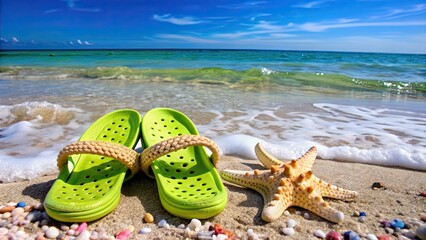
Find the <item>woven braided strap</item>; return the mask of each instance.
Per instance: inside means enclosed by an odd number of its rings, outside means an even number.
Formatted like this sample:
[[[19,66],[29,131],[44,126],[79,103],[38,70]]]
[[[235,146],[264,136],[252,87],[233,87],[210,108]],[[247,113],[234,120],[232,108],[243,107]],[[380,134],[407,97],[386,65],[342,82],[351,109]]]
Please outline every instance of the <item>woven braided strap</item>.
[[[68,156],[76,154],[92,154],[104,156],[113,158],[121,162],[128,168],[132,171],[132,174],[136,174],[140,168],[139,157],[137,152],[132,149],[117,143],[98,141],[77,141],[79,142],[72,143],[64,147],[60,152],[58,156],[57,163],[58,168],[60,168],[66,164]]]
[[[149,174],[149,168],[152,162],[160,157],[165,155],[171,152],[177,151],[177,150],[191,146],[204,146],[209,148],[212,152],[211,159],[212,163],[216,166],[217,162],[218,162],[220,153],[217,144],[209,138],[197,135],[181,135],[183,136],[174,137],[158,143],[144,150],[141,155],[141,166],[143,171],[147,174]]]

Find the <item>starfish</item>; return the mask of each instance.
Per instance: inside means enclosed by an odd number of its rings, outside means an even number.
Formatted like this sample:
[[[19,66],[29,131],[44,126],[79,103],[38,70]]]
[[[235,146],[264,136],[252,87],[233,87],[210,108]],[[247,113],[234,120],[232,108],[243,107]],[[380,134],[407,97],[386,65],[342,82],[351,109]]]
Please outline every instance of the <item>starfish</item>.
[[[331,207],[322,197],[326,197],[349,201],[354,199],[358,196],[357,192],[340,188],[325,182],[313,175],[312,166],[316,158],[317,152],[316,147],[311,147],[303,156],[298,159],[284,162],[275,158],[265,151],[259,143],[255,147],[255,151],[257,156],[262,163],[268,170],[241,171],[235,170],[222,170],[221,175],[223,179],[236,184],[256,190],[263,196],[264,202],[264,207],[262,213],[262,218],[264,221],[271,222],[279,218],[288,207],[293,206],[297,206],[311,211],[319,216],[332,222],[338,223],[342,222],[344,218],[344,214]]]

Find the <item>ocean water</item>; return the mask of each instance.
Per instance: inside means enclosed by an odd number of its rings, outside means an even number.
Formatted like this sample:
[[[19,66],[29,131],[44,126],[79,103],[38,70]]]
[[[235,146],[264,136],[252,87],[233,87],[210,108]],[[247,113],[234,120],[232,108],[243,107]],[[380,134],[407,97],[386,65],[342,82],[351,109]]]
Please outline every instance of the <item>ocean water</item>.
[[[196,50],[108,50],[50,51],[0,51],[0,165],[3,169],[0,173],[0,182],[21,181],[42,175],[56,173],[56,156],[62,147],[78,139],[88,126],[99,117],[111,111],[122,108],[132,108],[143,114],[150,109],[157,107],[169,107],[182,111],[192,119],[202,135],[212,138],[218,143],[223,154],[236,155],[244,158],[255,159],[253,147],[259,141],[274,155],[284,160],[299,158],[312,145],[318,146],[318,158],[339,161],[355,162],[422,171],[426,171],[426,55],[415,55],[371,53],[308,52],[296,51]]]

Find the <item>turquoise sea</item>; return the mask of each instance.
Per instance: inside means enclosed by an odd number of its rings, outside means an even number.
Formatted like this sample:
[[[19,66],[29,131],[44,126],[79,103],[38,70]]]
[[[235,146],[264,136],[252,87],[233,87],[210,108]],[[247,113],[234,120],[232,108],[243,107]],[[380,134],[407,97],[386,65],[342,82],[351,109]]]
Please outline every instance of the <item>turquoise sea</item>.
[[[107,112],[121,108],[133,108],[143,113],[154,107],[171,107],[184,112],[195,122],[201,134],[212,138],[217,141],[223,153],[254,159],[252,146],[260,140],[275,154],[282,159],[296,158],[314,144],[319,148],[318,157],[331,160],[357,162],[426,171],[426,54],[402,54],[289,51],[231,50],[71,50],[21,51],[0,51],[0,164],[4,169],[0,174],[0,182],[18,181],[56,172],[55,158],[59,150],[65,145],[76,140],[93,121]]]

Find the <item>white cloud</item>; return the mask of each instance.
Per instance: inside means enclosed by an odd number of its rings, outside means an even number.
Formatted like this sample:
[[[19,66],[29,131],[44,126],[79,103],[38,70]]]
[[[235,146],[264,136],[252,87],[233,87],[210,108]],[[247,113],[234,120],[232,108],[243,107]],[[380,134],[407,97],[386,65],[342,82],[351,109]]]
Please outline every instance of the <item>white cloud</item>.
[[[12,37],[12,42],[17,43],[21,42],[18,40],[20,39],[15,38],[17,37]]]
[[[171,23],[177,25],[192,25],[204,23],[206,21],[198,20],[197,20],[191,17],[183,17],[181,18],[173,17],[169,14],[161,15],[154,14],[153,17],[153,19],[158,21]]]
[[[61,11],[63,9],[48,9],[50,10],[46,10],[43,12],[47,14],[54,13]]]
[[[218,43],[217,41],[210,39],[199,38],[185,35],[171,34],[160,34],[156,36],[156,37],[167,40],[178,40],[191,43],[204,43],[209,44],[214,43]]]
[[[87,45],[92,45],[94,44],[87,42],[89,41],[84,41],[84,44]]]
[[[233,4],[219,5],[216,7],[221,8],[232,9],[234,10],[250,8],[257,7],[257,5],[264,4],[268,3],[266,2],[268,1],[249,1],[247,2],[237,3]]]
[[[258,14],[250,18],[251,21],[254,21],[258,18],[271,16],[271,14]]]
[[[8,41],[7,39],[1,37],[0,40],[0,42],[5,43],[9,42]]]
[[[73,41],[69,41],[69,44],[72,45],[75,43]]]
[[[81,40],[79,39],[78,38],[77,42],[80,46],[81,45],[83,44]]]
[[[391,27],[414,26],[426,26],[426,21],[409,21],[405,22],[346,22],[340,23],[342,22],[330,23],[305,23],[297,26],[301,30],[302,30],[310,32],[322,32],[330,29],[343,28],[366,27]]]
[[[300,4],[294,5],[293,6],[293,7],[300,8],[306,8],[308,9],[321,7],[319,6],[321,5],[328,2],[333,1],[335,0],[319,0],[317,1],[313,1]]]
[[[380,19],[382,20],[387,19],[387,20],[405,17],[418,14],[424,13],[426,10],[426,4],[417,4],[405,9],[397,8],[391,9],[389,10],[385,13],[380,15],[372,16],[371,19]]]

